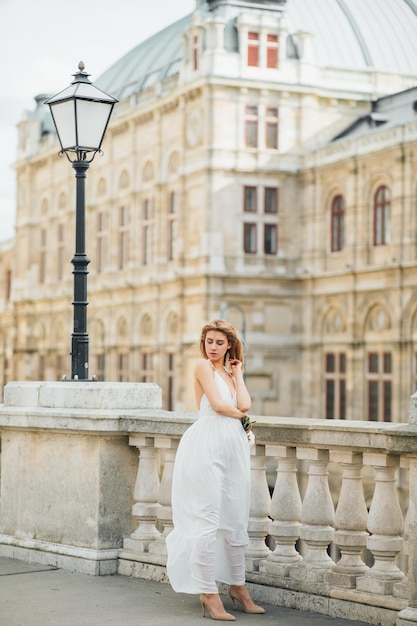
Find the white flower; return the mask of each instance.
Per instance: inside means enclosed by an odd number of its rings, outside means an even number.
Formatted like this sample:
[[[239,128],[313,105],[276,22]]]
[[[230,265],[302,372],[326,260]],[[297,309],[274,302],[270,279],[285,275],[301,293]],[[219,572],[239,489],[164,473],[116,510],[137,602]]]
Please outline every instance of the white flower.
[[[247,437],[250,447],[253,447],[255,444],[255,436],[252,430],[250,430],[246,432],[247,436]]]

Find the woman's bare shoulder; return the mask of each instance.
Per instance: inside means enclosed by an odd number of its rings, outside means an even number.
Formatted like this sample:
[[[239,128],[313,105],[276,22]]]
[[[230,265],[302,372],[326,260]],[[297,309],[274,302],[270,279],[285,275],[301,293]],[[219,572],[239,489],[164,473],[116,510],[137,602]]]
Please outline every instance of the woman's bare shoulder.
[[[211,371],[211,367],[209,361],[203,358],[199,358],[196,362],[194,370],[195,374],[197,374]]]

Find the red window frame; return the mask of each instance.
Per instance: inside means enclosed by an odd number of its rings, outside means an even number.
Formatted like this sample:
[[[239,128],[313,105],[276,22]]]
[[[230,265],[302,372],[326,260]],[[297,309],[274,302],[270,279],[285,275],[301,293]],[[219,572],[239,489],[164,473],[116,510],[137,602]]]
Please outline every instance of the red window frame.
[[[244,248],[244,252],[247,254],[256,254],[257,250],[257,223],[244,223],[244,231],[243,235],[244,241],[243,240]]]
[[[278,35],[268,34],[267,37],[266,60],[268,69],[278,69],[278,60],[279,42]]]
[[[275,224],[264,224],[264,255],[276,255],[278,250],[278,226]]]
[[[247,58],[247,65],[250,67],[259,67],[259,33],[251,31],[253,32],[248,32]]]
[[[257,213],[257,186],[244,186],[244,212]]]
[[[279,187],[266,187],[264,191],[264,213],[269,214],[278,214],[279,197]]]

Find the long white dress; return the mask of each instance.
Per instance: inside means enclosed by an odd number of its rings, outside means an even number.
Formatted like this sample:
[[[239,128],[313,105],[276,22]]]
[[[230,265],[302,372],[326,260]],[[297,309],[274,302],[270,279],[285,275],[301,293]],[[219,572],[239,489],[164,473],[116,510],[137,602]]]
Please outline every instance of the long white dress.
[[[200,404],[199,418],[184,434],[179,444],[174,467],[172,492],[173,530],[167,537],[167,572],[173,589],[178,592],[191,593],[218,593],[214,580],[230,584],[244,584],[244,551],[248,541],[247,529],[250,500],[250,459],[249,444],[240,420],[219,415],[210,405],[204,394]],[[228,385],[218,373],[214,370],[215,383],[222,398],[236,406],[236,394],[232,397]]]

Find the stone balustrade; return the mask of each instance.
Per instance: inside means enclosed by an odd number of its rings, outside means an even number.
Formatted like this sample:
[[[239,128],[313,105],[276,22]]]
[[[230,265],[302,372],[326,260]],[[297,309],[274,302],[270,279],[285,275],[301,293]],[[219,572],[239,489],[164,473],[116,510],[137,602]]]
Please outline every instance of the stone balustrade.
[[[409,626],[417,623],[417,493],[409,488],[417,477],[417,427],[416,396],[410,400],[410,424],[335,421],[256,416],[256,445],[251,449],[252,489],[246,566],[248,583],[255,600],[388,626]],[[2,438],[2,462],[0,516],[0,555],[51,563],[95,574],[114,573],[166,581],[166,557],[165,538],[173,526],[170,498],[174,460],[179,439],[196,417],[160,410],[160,390],[154,385],[72,382],[62,383],[11,383],[5,389],[5,404],[0,409],[0,430]]]

